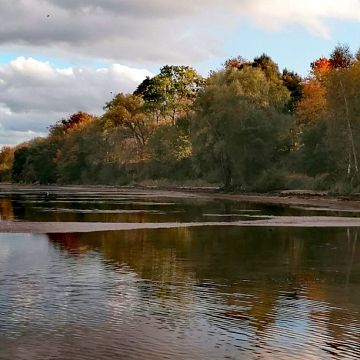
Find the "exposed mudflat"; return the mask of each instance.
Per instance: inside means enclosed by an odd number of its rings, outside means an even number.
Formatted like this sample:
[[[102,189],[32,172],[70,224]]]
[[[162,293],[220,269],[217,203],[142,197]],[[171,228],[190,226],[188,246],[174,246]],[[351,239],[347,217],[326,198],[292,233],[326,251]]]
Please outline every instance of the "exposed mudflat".
[[[159,223],[119,223],[83,222],[16,222],[6,221],[0,222],[0,232],[15,233],[66,233],[108,231],[133,230],[142,229],[161,229],[185,227],[220,226],[257,227],[329,227],[333,228],[350,227],[360,227],[360,218],[343,217],[307,216],[283,216],[279,217],[273,217],[269,219],[265,219],[246,221],[222,222],[217,222]]]
[[[134,187],[94,186],[48,186],[26,185],[0,184],[0,194],[23,193],[31,193],[48,192],[52,194],[72,193],[78,195],[95,195],[104,196],[105,199],[120,194],[125,197],[128,191],[129,198],[136,199],[137,197],[158,198],[172,198],[187,199],[191,198],[200,199],[219,199],[262,204],[279,205],[309,208],[319,208],[336,211],[360,211],[360,198],[350,197],[346,198],[342,197],[333,197],[318,193],[304,192],[285,192],[277,194],[248,194],[226,193],[219,192],[216,188],[179,188],[169,189]]]
[[[327,227],[331,228],[340,227],[360,227],[360,201],[353,199],[347,200],[339,198],[310,194],[294,195],[295,194],[263,195],[228,194],[206,189],[180,189],[170,190],[124,187],[89,186],[25,186],[0,184],[0,195],[6,197],[16,194],[26,196],[27,202],[36,201],[32,198],[41,196],[39,201],[45,201],[50,204],[52,200],[47,198],[48,196],[61,197],[63,202],[69,201],[63,196],[76,196],[79,203],[95,196],[102,201],[121,201],[121,207],[131,203],[135,206],[159,206],[154,210],[141,208],[109,209],[84,209],[48,208],[42,208],[43,214],[47,211],[55,212],[68,212],[85,214],[89,213],[118,214],[170,214],[171,210],[160,210],[160,206],[171,205],[181,200],[203,202],[214,200],[224,200],[238,202],[279,206],[284,208],[305,210],[304,215],[288,213],[281,216],[276,213],[272,216],[250,213],[260,211],[255,209],[238,210],[239,214],[235,213],[220,213],[204,212],[202,218],[171,219],[166,222],[159,218],[152,222],[147,218],[129,220],[125,218],[110,222],[103,218],[97,221],[92,218],[87,221],[79,221],[75,218],[65,221],[62,217],[41,221],[36,216],[32,219],[4,219],[0,223],[0,232],[25,233],[64,233],[108,231],[147,229],[160,229],[184,227],[221,226],[256,227]],[[249,214],[242,215],[242,219],[231,219],[235,221],[222,221],[226,218],[239,216],[243,210]],[[317,210],[324,212],[323,216],[318,216]],[[218,221],[207,221],[215,217],[219,217]],[[311,216],[306,211],[312,211]],[[142,202],[145,197],[147,202]],[[346,216],[339,216],[341,213]]]
[[[287,195],[253,194],[239,194],[217,193],[208,194],[200,193],[198,194],[202,196],[208,196],[215,199],[220,199],[244,202],[249,202],[261,204],[281,205],[302,208],[305,210],[317,210],[340,211],[351,211],[356,212],[360,211],[360,200],[356,200],[355,198],[351,198],[347,199],[339,197],[308,195]]]

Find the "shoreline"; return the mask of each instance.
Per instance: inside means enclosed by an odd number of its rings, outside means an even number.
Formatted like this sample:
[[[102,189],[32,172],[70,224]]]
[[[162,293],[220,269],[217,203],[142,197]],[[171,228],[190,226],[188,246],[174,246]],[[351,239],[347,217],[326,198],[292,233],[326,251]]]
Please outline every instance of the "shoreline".
[[[193,227],[239,227],[286,228],[360,228],[360,218],[343,217],[307,216],[281,216],[268,219],[247,221],[221,222],[179,222],[157,223],[113,223],[91,222],[54,222],[0,221],[0,233],[25,233],[40,234],[63,233],[87,233],[92,232],[115,231],[143,230],[158,229],[192,228]]]
[[[117,195],[140,197],[189,199],[210,201],[215,200],[222,200],[288,207],[312,210],[318,210],[346,212],[360,212],[360,201],[326,196],[313,195],[269,194],[246,194],[224,193],[217,191],[206,191],[194,188],[186,191],[180,188],[172,189],[133,187],[87,186],[56,186],[20,185],[0,184],[0,196],[6,197],[11,194],[37,194],[42,195],[48,192],[58,195],[62,194],[91,195],[97,195],[107,197]],[[319,228],[323,227],[334,228],[349,228],[360,227],[360,217],[342,216],[303,216],[271,216],[265,219],[236,221],[230,222],[195,222],[131,223],[73,222],[41,222],[19,221],[0,221],[0,233],[32,233],[36,234],[111,231],[153,229],[167,229],[171,228],[220,226],[253,227],[276,227]]]
[[[85,194],[114,195],[129,192],[129,194],[136,192],[141,195],[148,195],[152,197],[194,198],[196,199],[219,200],[224,200],[270,205],[274,205],[290,207],[306,207],[327,208],[334,211],[338,210],[349,211],[360,211],[360,197],[356,196],[332,196],[309,191],[285,191],[277,193],[233,193],[223,192],[214,187],[160,187],[126,186],[94,185],[25,185],[0,183],[0,196],[13,193],[52,192],[56,194],[66,193]]]

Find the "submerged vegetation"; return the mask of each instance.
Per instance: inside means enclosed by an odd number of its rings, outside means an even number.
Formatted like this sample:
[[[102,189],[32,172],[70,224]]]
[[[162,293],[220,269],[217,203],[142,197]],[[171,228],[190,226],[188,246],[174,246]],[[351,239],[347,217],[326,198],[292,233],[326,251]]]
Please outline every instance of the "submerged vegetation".
[[[225,188],[246,191],[267,191],[294,188],[329,190],[337,193],[360,192],[360,54],[353,55],[347,46],[338,45],[328,58],[320,58],[311,64],[310,74],[306,79],[286,69],[281,72],[275,62],[265,54],[249,62],[241,57],[227,60],[222,69],[213,72],[205,79],[189,66],[164,66],[158,75],[144,80],[132,94],[118,94],[104,106],[103,116],[94,116],[81,111],[50,126],[48,135],[14,147],[4,147],[0,153],[0,180],[24,183],[95,184],[121,185],[146,181],[166,181],[178,183],[192,181],[220,184]]]

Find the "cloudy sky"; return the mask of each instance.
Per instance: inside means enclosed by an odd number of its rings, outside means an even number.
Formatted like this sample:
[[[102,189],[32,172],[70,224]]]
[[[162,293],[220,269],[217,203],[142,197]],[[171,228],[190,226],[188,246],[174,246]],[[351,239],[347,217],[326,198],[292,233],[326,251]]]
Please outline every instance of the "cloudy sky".
[[[281,68],[288,67],[306,76],[310,61],[323,55],[327,55],[337,43],[347,43],[355,52],[360,45],[358,38],[360,31],[360,0],[170,0],[0,0],[0,145],[12,145],[34,137],[44,135],[48,126],[60,119],[80,110],[100,115],[105,101],[111,100],[112,93],[132,91],[145,76],[155,74],[163,64],[178,64],[191,65],[204,75],[211,69],[217,69],[229,57],[239,55],[250,59],[264,52],[272,56]]]

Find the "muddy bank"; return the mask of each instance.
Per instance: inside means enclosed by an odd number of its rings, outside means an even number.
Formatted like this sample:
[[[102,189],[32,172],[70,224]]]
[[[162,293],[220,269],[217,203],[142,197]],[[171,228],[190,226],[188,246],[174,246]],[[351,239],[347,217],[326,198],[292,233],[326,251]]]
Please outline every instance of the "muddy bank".
[[[210,194],[200,192],[199,195],[213,199],[226,200],[263,204],[266,205],[277,205],[291,207],[302,208],[305,210],[313,210],[315,209],[339,211],[353,211],[355,212],[360,211],[360,200],[352,199],[348,199],[325,196],[302,196],[290,195],[286,196],[282,195],[254,194],[256,195],[248,194],[232,194],[215,192]]]
[[[178,222],[174,223],[111,223],[89,222],[16,222],[6,221],[0,222],[0,232],[7,233],[66,233],[108,231],[134,230],[147,229],[161,229],[185,227],[207,227],[212,226],[217,227],[221,226],[258,227],[326,227],[337,228],[360,227],[360,218],[342,217],[333,217],[315,216],[311,217],[305,216],[298,217],[293,216],[274,217],[273,218],[249,221],[219,222],[198,222],[182,223]]]
[[[139,197],[158,198],[198,198],[202,195],[194,191],[184,191],[181,189],[171,189],[173,190],[162,189],[142,188],[127,186],[120,187],[96,185],[96,186],[75,186],[70,185],[66,186],[52,186],[22,185],[0,184],[0,195],[4,196],[14,194],[22,194],[26,195],[31,194],[57,196],[55,195],[67,194],[71,194],[79,196],[84,195],[90,195],[103,196],[105,199],[114,196],[130,196],[135,198]]]
[[[123,186],[125,187],[103,186],[98,185],[90,186],[77,186],[73,185],[65,186],[48,186],[26,185],[0,184],[0,195],[5,196],[9,194],[44,194],[49,193],[55,195],[59,194],[94,195],[108,197],[115,195],[127,195],[135,198],[143,196],[151,198],[176,198],[180,199],[184,198],[207,199],[211,200],[214,199],[253,203],[294,207],[315,208],[320,208],[328,210],[351,211],[360,211],[360,198],[351,197],[347,198],[341,197],[331,197],[324,194],[311,194],[311,192],[285,192],[277,194],[246,194],[226,193],[220,192],[215,188],[181,188],[167,189]]]

